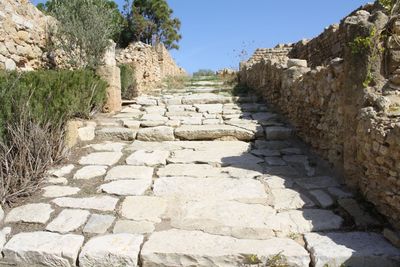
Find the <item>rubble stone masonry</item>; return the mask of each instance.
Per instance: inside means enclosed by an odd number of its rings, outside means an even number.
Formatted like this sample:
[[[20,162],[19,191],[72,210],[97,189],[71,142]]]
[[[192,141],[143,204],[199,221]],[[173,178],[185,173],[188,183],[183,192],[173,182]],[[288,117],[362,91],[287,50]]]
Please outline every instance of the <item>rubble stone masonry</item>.
[[[312,146],[316,151],[334,165],[343,175],[347,184],[353,188],[361,191],[367,200],[371,201],[396,227],[400,228],[400,41],[400,19],[396,17],[389,18],[384,10],[376,4],[369,4],[351,14],[336,25],[330,27],[319,36],[309,41],[304,40],[296,44],[286,46],[286,56],[282,54],[282,46],[268,50],[258,50],[250,60],[241,64],[240,75],[240,82],[254,89],[268,101],[284,113],[296,128],[299,136]],[[350,47],[357,37],[367,37],[374,31],[381,36],[383,49],[370,48],[358,54]]]

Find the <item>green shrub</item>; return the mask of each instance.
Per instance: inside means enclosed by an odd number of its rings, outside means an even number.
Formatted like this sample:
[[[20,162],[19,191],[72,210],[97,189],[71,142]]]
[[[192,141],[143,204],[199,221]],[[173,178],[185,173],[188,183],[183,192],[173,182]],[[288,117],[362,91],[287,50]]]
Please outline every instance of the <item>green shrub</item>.
[[[24,73],[10,72],[0,72],[0,204],[11,204],[21,197],[29,196],[39,189],[43,182],[47,170],[52,164],[57,163],[64,157],[64,125],[67,119],[73,116],[88,117],[96,109],[103,106],[107,84],[95,75],[93,71],[83,70],[76,71],[41,71]]]
[[[198,70],[199,71],[193,73],[193,77],[209,76],[214,76],[216,75],[214,71],[210,69],[202,69]]]
[[[122,98],[125,99],[132,99],[132,98],[137,96],[136,87],[136,81],[134,77],[134,69],[131,65],[127,64],[123,64],[119,65],[120,70],[121,84],[121,90]]]
[[[47,4],[47,12],[59,22],[56,27],[51,28],[50,34],[56,37],[52,39],[55,47],[63,51],[69,60],[69,64],[75,68],[91,68],[95,69],[97,66],[102,64],[103,56],[110,44],[109,40],[118,35],[121,30],[122,24],[122,18],[118,11],[116,6],[105,0],[52,0]]]
[[[74,116],[83,117],[89,117],[92,111],[101,107],[104,103],[107,84],[95,75],[92,71],[86,70],[80,70],[74,71],[65,70],[61,71],[40,71],[23,73],[11,72],[0,72],[0,133],[4,132],[4,129],[9,122],[23,110],[27,110],[31,116],[33,120],[39,123],[48,122],[58,124],[62,123],[67,119]]]

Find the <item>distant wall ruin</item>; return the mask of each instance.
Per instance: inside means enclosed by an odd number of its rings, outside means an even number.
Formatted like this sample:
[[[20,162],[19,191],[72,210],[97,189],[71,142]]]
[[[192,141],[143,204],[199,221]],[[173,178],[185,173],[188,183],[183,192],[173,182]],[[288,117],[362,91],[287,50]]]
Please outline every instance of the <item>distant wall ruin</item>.
[[[116,57],[118,64],[128,64],[135,70],[134,77],[136,82],[137,90],[141,93],[159,86],[161,86],[163,79],[172,76],[183,76],[188,74],[180,67],[178,66],[170,55],[168,51],[162,44],[155,47],[139,42],[130,44],[127,48],[119,51]]]
[[[383,8],[376,4],[370,4],[352,13],[337,25],[332,26],[319,36],[309,41],[304,41],[288,46],[282,52],[282,46],[267,50],[258,50],[250,60],[241,64],[240,73],[240,81],[255,90],[287,116],[297,130],[299,136],[308,143],[321,155],[328,160],[342,172],[348,185],[361,191],[367,199],[375,204],[380,212],[385,215],[394,224],[400,228],[400,77],[400,42],[400,20],[395,18],[390,21]],[[372,53],[370,49],[358,54],[349,46],[358,37],[368,37],[373,31],[378,32],[390,32],[391,36],[382,44],[387,49],[378,49],[379,53]]]

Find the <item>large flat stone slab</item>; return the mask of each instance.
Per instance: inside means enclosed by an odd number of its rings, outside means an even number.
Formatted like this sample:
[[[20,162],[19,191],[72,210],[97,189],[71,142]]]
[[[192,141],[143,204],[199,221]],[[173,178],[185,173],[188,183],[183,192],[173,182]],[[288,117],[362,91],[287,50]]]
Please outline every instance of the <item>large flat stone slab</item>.
[[[148,196],[132,196],[128,197],[123,201],[120,213],[125,218],[137,221],[148,221],[157,223],[161,222],[162,217],[167,210],[167,201],[163,198]]]
[[[112,139],[110,138],[117,139],[127,141],[131,141],[135,139],[136,137],[137,132],[138,131],[127,128],[121,127],[112,127],[108,128],[102,128],[96,131],[96,136],[100,137],[101,138],[107,138]]]
[[[122,165],[124,166],[116,166],[109,170],[105,178],[106,181],[115,180],[129,180],[129,179],[133,180],[140,179],[151,180],[152,178],[154,169],[150,167],[140,166],[128,166]]]
[[[118,220],[115,225],[113,231],[114,234],[120,233],[135,234],[146,234],[154,232],[155,228],[154,223],[146,221],[140,221],[122,220]]]
[[[206,93],[202,94],[195,94],[183,97],[182,100],[182,104],[186,105],[203,104],[221,104],[230,103],[232,102],[232,98],[210,93]]]
[[[118,198],[113,197],[109,196],[103,196],[99,195],[99,196],[88,197],[84,198],[75,198],[67,197],[59,198],[52,200],[52,202],[61,207],[75,208],[80,209],[90,209],[102,211],[114,211],[115,208],[118,201]]]
[[[166,161],[168,157],[170,154],[170,152],[161,150],[151,150],[153,151],[146,150],[138,150],[133,153],[127,158],[126,163],[130,165],[143,166],[145,166],[166,165]]]
[[[273,238],[266,240],[259,240],[237,239],[230,237],[207,234],[199,231],[192,231],[171,230],[167,231],[153,233],[143,247],[141,254],[142,263],[144,267],[157,266],[180,266],[184,267],[195,266],[201,267],[218,266],[225,266],[229,267],[240,266],[246,264],[246,256],[256,255],[261,261],[265,266],[268,259],[281,253],[286,259],[288,266],[308,267],[310,260],[307,251],[301,246],[291,239]]]
[[[7,215],[5,219],[5,223],[25,222],[26,223],[38,223],[43,224],[47,222],[50,218],[50,216],[54,210],[53,210],[49,204],[39,203],[35,204],[29,204],[14,208]]]
[[[168,159],[169,163],[182,164],[195,163],[218,164],[225,166],[246,166],[263,162],[263,160],[250,154],[245,151],[229,147],[229,143],[224,147],[211,144],[207,149],[200,149],[194,151],[190,149],[179,150],[174,152],[170,158]]]
[[[17,266],[36,266],[65,267],[76,266],[77,257],[84,240],[84,236],[70,234],[66,235],[62,235],[54,233],[44,232],[33,232],[29,233],[21,233],[13,236],[3,249],[4,259],[8,262],[13,262],[17,264]]]
[[[223,169],[206,164],[170,164],[162,168],[158,169],[157,174],[160,177],[195,177],[199,178],[216,177],[220,178],[224,176],[221,171]]]
[[[123,154],[120,152],[95,152],[81,158],[79,162],[79,164],[84,165],[105,165],[110,166],[115,164],[119,161]]]
[[[224,137],[234,137],[239,140],[246,140],[244,141],[253,140],[255,136],[254,132],[241,128],[235,126],[227,125],[184,125],[175,129],[175,134],[178,138],[186,140],[213,140],[218,139]]]
[[[238,238],[251,239],[266,239],[274,237],[273,229],[269,228],[267,224],[268,218],[275,214],[275,210],[271,207],[259,204],[246,204],[234,201],[213,201],[203,200],[205,201],[187,202],[181,207],[176,215],[172,217],[171,225],[176,228],[186,230],[200,230],[212,234],[231,236]]]
[[[306,209],[302,210],[293,210],[280,212],[275,215],[268,218],[266,225],[272,229],[280,236],[286,236],[293,233],[307,233],[309,232],[337,230],[341,228],[343,221],[343,219],[329,210],[313,209]]]
[[[67,165],[54,168],[48,171],[49,175],[56,177],[62,177],[71,173],[75,166],[71,164]]]
[[[107,170],[108,166],[104,166],[101,165],[97,166],[86,166],[80,169],[75,173],[74,178],[74,179],[85,180],[91,179],[105,175]]]
[[[357,232],[352,232],[348,233],[311,233],[305,234],[305,240],[307,244],[307,249],[310,251],[313,264],[317,267],[322,267],[327,266],[331,267],[352,266],[372,267],[381,266],[400,266],[400,249],[396,248],[386,241],[383,236],[375,233]]]
[[[81,210],[67,209],[62,211],[61,212],[53,221],[52,221],[47,225],[46,230],[53,232],[66,233],[71,232],[76,230],[85,224],[86,221],[90,214],[88,210]]]
[[[90,217],[83,230],[83,232],[87,233],[96,234],[102,234],[106,233],[113,223],[115,219],[115,217],[110,215],[92,214]]]
[[[220,178],[210,179],[182,177],[166,177],[155,180],[153,192],[156,196],[177,198],[193,200],[200,200],[204,199],[217,200],[237,200],[248,203],[266,203],[267,195],[263,184],[257,180],[249,179],[240,179]]]
[[[80,190],[80,188],[76,187],[67,186],[51,185],[52,186],[47,186],[42,189],[44,190],[43,197],[48,198],[61,197],[65,196],[69,196],[77,194]]]
[[[143,236],[139,235],[125,234],[113,234],[111,235],[99,236],[91,239],[85,244],[79,257],[79,266],[83,267],[102,266],[137,266],[140,249],[140,247],[143,241]]]
[[[89,145],[88,147],[92,148],[96,151],[113,152],[121,152],[126,145],[125,143],[106,141],[102,143]]]
[[[273,205],[276,210],[292,210],[315,206],[315,204],[306,196],[294,190],[284,188],[286,189],[272,189],[271,191],[272,197],[273,199],[271,204]]]
[[[174,129],[171,127],[164,126],[161,126],[157,127],[145,128],[139,129],[137,136],[137,139],[141,141],[171,141],[175,140],[174,133]]]
[[[145,192],[150,188],[152,184],[151,180],[144,179],[140,179],[138,180],[123,180],[113,181],[109,183],[105,184],[104,184],[99,187],[100,191],[110,194],[121,196],[137,196],[144,195]]]

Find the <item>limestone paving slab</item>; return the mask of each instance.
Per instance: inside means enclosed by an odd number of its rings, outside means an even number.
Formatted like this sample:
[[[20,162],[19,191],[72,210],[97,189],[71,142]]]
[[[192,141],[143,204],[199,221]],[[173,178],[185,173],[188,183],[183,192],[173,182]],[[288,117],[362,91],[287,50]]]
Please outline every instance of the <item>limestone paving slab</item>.
[[[270,216],[266,224],[278,234],[278,236],[286,236],[292,233],[304,233],[322,231],[331,231],[340,229],[343,223],[343,219],[329,210],[315,209],[305,209],[301,210],[292,210],[280,212],[273,216]]]
[[[266,223],[269,217],[275,214],[275,210],[269,206],[258,204],[246,204],[234,201],[221,201],[206,200],[202,201],[194,201],[183,204],[179,209],[176,215],[172,217],[171,225],[176,228],[186,230],[200,230],[212,234],[232,236],[237,238],[248,239],[266,239],[274,237],[274,231]]]
[[[245,129],[234,126],[228,125],[192,125],[190,126],[184,125],[175,129],[175,134],[178,138],[186,140],[213,140],[218,139],[224,137],[231,136],[236,138],[239,140],[246,140],[246,141],[254,139],[255,137],[254,133]]]
[[[131,141],[135,139],[136,137],[136,131],[128,128],[122,127],[113,127],[111,128],[103,128],[96,130],[96,136],[103,138],[114,138],[126,141]]]
[[[132,220],[139,221],[147,221],[152,222],[159,223],[167,210],[168,205],[167,201],[163,198],[150,196],[132,196],[125,198],[122,204],[120,213],[122,217]]]
[[[115,164],[119,161],[123,154],[120,152],[95,152],[81,158],[79,162],[80,165],[105,165],[110,166]]]
[[[155,150],[151,151],[145,150],[138,150],[133,153],[126,159],[126,163],[130,165],[143,166],[145,166],[166,165],[167,161],[166,161],[170,154],[170,152],[161,150]]]
[[[164,167],[158,169],[157,174],[160,177],[185,177],[183,176],[192,177],[202,178],[211,177],[221,177],[225,176],[221,173],[222,169],[206,164],[169,164]]]
[[[90,145],[88,146],[96,151],[115,152],[121,152],[123,149],[127,144],[118,142],[105,141],[105,142],[97,144]]]
[[[138,179],[151,180],[153,175],[154,169],[150,167],[142,166],[130,166],[123,165],[119,166],[116,166],[109,170],[105,178],[106,181],[117,180],[127,180],[131,179],[134,180]]]
[[[78,257],[78,254],[83,244],[84,240],[83,236],[71,234],[63,235],[47,232],[32,232],[28,233],[21,233],[14,235],[3,248],[4,260],[7,262],[15,263],[19,266],[36,266],[65,267],[76,266],[76,262]]]
[[[351,266],[373,267],[378,266],[400,266],[400,250],[392,245],[380,234],[364,232],[351,232],[347,233],[309,233],[304,236],[307,245],[307,249],[310,251],[313,264],[317,267],[332,266],[332,267]]]
[[[156,180],[154,184],[154,195],[162,197],[170,197],[193,200],[209,199],[218,200],[237,200],[248,203],[266,203],[267,196],[264,185],[259,181],[251,179],[242,179],[220,178],[211,179],[205,178],[175,177],[164,177]]]
[[[101,185],[99,188],[100,191],[103,192],[110,194],[121,196],[137,196],[144,195],[145,192],[150,188],[152,184],[151,180],[144,179],[140,179],[138,180],[121,180],[113,181],[109,183]]]
[[[257,255],[265,265],[269,258],[280,253],[286,258],[289,266],[308,267],[310,261],[308,253],[303,247],[291,239],[273,238],[266,240],[260,240],[238,239],[232,237],[213,235],[197,231],[169,230],[167,231],[153,233],[143,247],[141,254],[142,263],[144,267],[157,266],[180,266],[184,267],[195,266],[203,267],[216,266],[225,266],[229,267],[240,266],[246,263],[246,256]]]
[[[67,165],[52,169],[48,171],[49,174],[56,177],[62,177],[67,175],[72,172],[72,171],[75,167],[74,165],[70,164],[68,165]]]
[[[38,223],[43,224],[47,222],[50,218],[50,216],[54,211],[49,204],[41,203],[35,203],[37,204],[31,203],[33,204],[29,204],[14,208],[8,213],[5,219],[5,223],[21,222],[30,223]]]
[[[61,207],[73,208],[82,209],[90,209],[102,211],[113,211],[115,208],[118,201],[118,198],[113,197],[109,196],[97,195],[97,196],[82,198],[75,198],[69,197],[57,198],[51,201]]]
[[[112,234],[108,235],[94,237],[87,242],[83,248],[79,256],[79,267],[106,266],[122,266],[131,267],[138,266],[138,262],[140,247],[143,241],[143,236],[139,235],[125,234]]]
[[[107,171],[108,167],[109,166],[104,166],[101,165],[97,166],[87,166],[83,167],[76,172],[74,176],[74,179],[82,180],[86,180],[91,179],[105,175]]]
[[[65,209],[52,221],[47,225],[46,230],[53,232],[65,233],[72,232],[76,230],[85,224],[86,221],[90,214],[90,212],[86,210],[70,209]]]
[[[4,246],[7,241],[7,239],[10,234],[12,229],[10,227],[6,227],[0,230],[0,250],[2,250]]]
[[[159,126],[157,127],[145,128],[139,129],[137,136],[137,139],[143,141],[171,141],[175,140],[174,132],[174,128],[165,126]]]
[[[133,234],[148,234],[154,232],[155,228],[154,223],[146,221],[140,221],[122,220],[118,220],[115,225],[113,231],[114,234],[122,233]]]
[[[115,217],[110,215],[92,214],[89,219],[84,228],[83,227],[83,232],[87,233],[96,234],[102,234],[106,233],[113,223],[115,219]]]
[[[77,194],[80,190],[80,188],[76,187],[66,186],[54,185],[50,185],[52,186],[47,186],[42,189],[44,190],[43,197],[48,198],[61,197],[65,196],[69,196]]]
[[[294,190],[285,188],[283,189],[272,189],[271,191],[272,197],[273,199],[271,204],[275,209],[280,211],[283,210],[293,210],[315,206],[315,204],[306,196]]]

